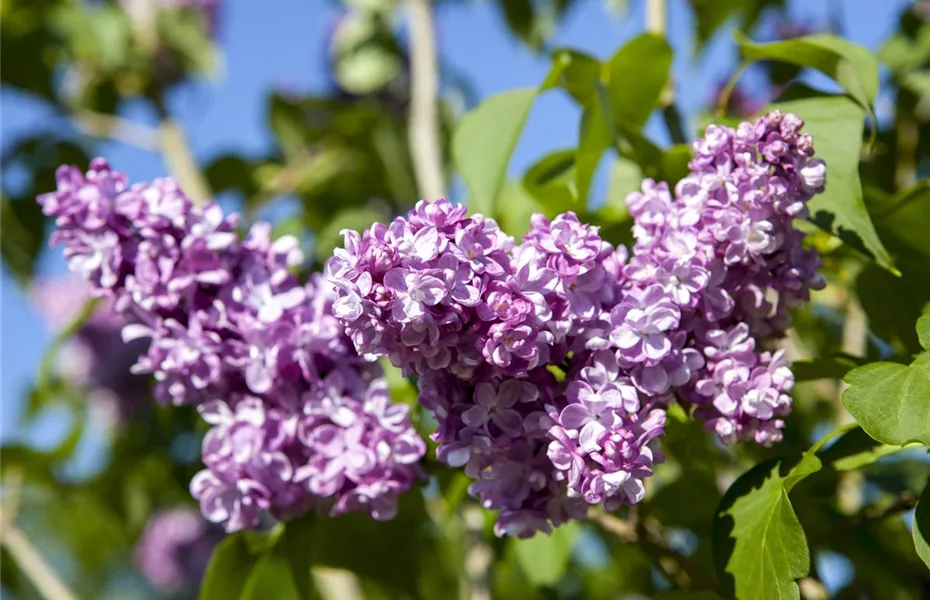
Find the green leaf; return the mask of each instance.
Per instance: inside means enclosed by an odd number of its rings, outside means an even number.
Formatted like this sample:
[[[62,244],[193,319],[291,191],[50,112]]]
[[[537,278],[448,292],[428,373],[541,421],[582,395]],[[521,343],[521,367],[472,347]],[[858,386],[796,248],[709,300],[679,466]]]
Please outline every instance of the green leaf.
[[[879,87],[878,62],[874,55],[865,48],[842,38],[827,34],[820,34],[767,43],[756,43],[737,33],[736,37],[743,59],[749,61],[773,60],[816,69],[829,76],[839,83],[863,108],[871,113],[871,106],[875,99]]]
[[[331,518],[316,518],[310,515],[288,522],[285,527],[284,539],[289,555],[296,553],[308,555],[288,558],[298,579],[308,564],[345,569],[391,589],[395,598],[398,592],[414,598],[420,597],[419,584],[422,564],[427,564],[425,557],[436,552],[436,548],[421,535],[421,524],[426,518],[422,496],[415,492],[401,497],[398,515],[390,521],[376,521],[364,514],[355,513]]]
[[[470,192],[469,207],[473,212],[489,215],[494,215],[497,198],[504,183],[507,168],[537,93],[537,88],[522,88],[497,94],[489,98],[463,118],[454,132],[452,140],[452,156],[457,170],[465,182]]]
[[[497,219],[503,231],[517,239],[521,238],[530,229],[530,219],[533,214],[539,212],[545,212],[543,206],[532,196],[526,190],[520,182],[512,181],[506,181],[499,196],[500,200],[497,210]]]
[[[904,74],[901,78],[901,85],[907,88],[919,97],[924,98],[930,96],[930,70],[920,70]]]
[[[721,596],[711,591],[689,590],[674,590],[661,593],[653,597],[653,600],[722,600]]]
[[[880,362],[860,367],[850,372],[844,380],[850,385],[843,393],[843,403],[862,428],[875,439],[885,444],[903,445],[916,440],[930,445],[930,354],[921,354],[910,366]]]
[[[41,207],[33,198],[23,198],[12,201],[4,197],[0,203],[0,254],[6,267],[9,268],[20,284],[25,285],[32,279],[38,257],[43,249],[45,221]]]
[[[613,145],[615,134],[613,120],[610,111],[610,102],[602,85],[598,84],[596,88],[596,98],[592,106],[584,110],[581,121],[579,141],[575,159],[575,183],[577,198],[583,209],[586,206],[590,184],[604,151]]]
[[[795,483],[820,467],[819,460],[811,454],[807,462],[803,460],[790,469],[780,460],[768,461],[757,466],[739,478],[725,494],[717,514],[714,533],[714,549],[717,565],[725,589],[730,589],[737,598],[799,599],[800,595],[796,580],[807,575],[810,567],[810,556],[805,535],[788,497],[788,493]]]
[[[930,226],[930,183],[921,182],[914,186],[898,193],[883,202],[872,201],[868,205],[879,234],[891,251],[899,257],[907,258],[911,255],[930,262],[930,237],[926,234]]]
[[[257,538],[253,532],[239,532],[228,536],[218,544],[212,555],[198,596],[199,600],[235,600],[242,598],[249,580],[265,558],[262,554],[264,548],[256,547]]]
[[[925,350],[930,351],[930,314],[924,314],[919,319],[916,326],[919,342]]]
[[[304,119],[301,107],[296,103],[278,94],[272,94],[268,110],[268,118],[269,126],[276,136],[281,150],[285,157],[292,158],[300,153],[306,146],[306,141],[303,134]]]
[[[713,545],[715,563],[727,596],[734,595],[738,598],[765,598],[799,600],[800,594],[796,580],[806,576],[810,568],[810,555],[805,535],[788,497],[789,492],[801,481],[820,470],[823,464],[817,453],[833,438],[847,432],[856,425],[850,424],[836,429],[816,443],[796,461],[790,462],[784,459],[775,459],[759,464],[736,480],[727,491],[721,501],[714,524]]]
[[[791,369],[797,382],[808,381],[812,381],[822,379],[842,379],[848,372],[856,367],[857,363],[850,358],[842,356],[825,357],[798,361],[794,361],[791,365]]]
[[[610,223],[620,223],[630,221],[626,200],[627,196],[631,193],[640,190],[643,177],[642,169],[633,161],[625,157],[619,156],[611,168],[605,204],[598,210],[597,216],[600,220]]]
[[[925,564],[930,568],[930,490],[930,483],[924,490],[917,504],[914,514],[912,529],[915,546],[918,555]]]
[[[899,262],[904,275],[899,277],[874,265],[868,265],[856,279],[855,290],[861,304],[869,319],[869,330],[901,354],[913,355],[922,352],[914,323],[922,315],[924,307],[930,295],[930,271],[926,270],[929,262],[918,255],[905,256],[898,254]],[[895,240],[888,239],[889,244]]]
[[[642,128],[658,104],[664,88],[668,84],[673,52],[663,36],[647,33],[633,39],[618,50],[609,62],[609,81],[608,93],[615,121],[624,123],[635,128]]]
[[[862,110],[854,101],[842,96],[822,95],[800,86],[793,86],[786,95],[786,100],[774,103],[771,107],[796,114],[805,120],[805,131],[812,136],[816,155],[825,161],[827,166],[826,190],[810,201],[811,220],[820,227],[838,237],[846,243],[874,258],[877,263],[890,270],[895,270],[891,258],[879,238],[864,202],[858,170],[864,118]]]
[[[697,35],[698,49],[703,48],[706,43],[728,19],[746,5],[747,0],[692,0],[691,4],[694,12],[697,26]]]
[[[554,586],[561,581],[568,567],[572,547],[580,529],[579,524],[574,520],[554,529],[550,535],[538,534],[531,538],[513,541],[518,562],[530,583],[537,586]]]
[[[553,152],[545,156],[532,166],[526,173],[523,180],[523,188],[543,207],[545,215],[550,218],[573,207],[577,199],[576,186],[577,179],[575,165],[576,153],[575,149],[566,149]]]
[[[598,92],[597,88],[601,78],[602,66],[599,60],[591,56],[570,48],[562,48],[552,51],[552,67],[542,87],[543,90],[554,87],[558,87],[564,90],[581,106],[587,108],[593,106],[598,100],[597,96]]]

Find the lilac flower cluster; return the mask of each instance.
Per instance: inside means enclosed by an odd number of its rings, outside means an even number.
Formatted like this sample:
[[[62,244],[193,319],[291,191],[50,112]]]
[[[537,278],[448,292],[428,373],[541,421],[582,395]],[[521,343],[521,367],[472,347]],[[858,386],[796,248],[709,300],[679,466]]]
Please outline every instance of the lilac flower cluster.
[[[632,257],[600,239],[598,229],[581,223],[573,212],[549,220],[537,214],[521,245],[502,233],[495,222],[444,200],[419,203],[405,218],[374,225],[361,235],[345,231],[345,244],[327,264],[326,274],[338,290],[333,309],[360,353],[388,356],[394,364],[418,376],[421,403],[437,417],[438,458],[476,479],[469,490],[485,507],[500,511],[496,532],[524,537],[583,514],[585,504],[603,504],[608,510],[641,501],[654,466],[664,460],[656,442],[664,431],[666,405],[676,398],[691,406],[726,443],[750,439],[766,445],[778,441],[793,379],[781,354],[764,351],[790,324],[788,309],[807,300],[811,289],[822,287],[817,254],[802,248],[803,235],[791,222],[806,215],[806,202],[823,188],[825,171],[797,117],[774,112],[734,130],[712,126],[696,146],[690,175],[678,184],[674,200],[665,185],[649,181],[628,199],[636,240]]]
[[[186,589],[190,590],[198,587],[204,575],[212,552],[223,536],[222,529],[204,522],[195,509],[180,507],[157,512],[149,520],[135,549],[135,561],[141,573],[157,591],[167,594],[176,593]]]
[[[649,302],[654,313],[662,302],[676,322],[668,356],[673,357],[681,346],[681,353],[700,353],[683,361],[695,365],[707,361],[698,375],[675,380],[676,373],[664,366],[658,380],[680,387],[681,396],[697,406],[697,411],[726,443],[752,439],[764,445],[781,440],[782,417],[790,411],[792,376],[781,353],[765,352],[766,343],[782,336],[790,325],[789,309],[809,300],[810,291],[826,284],[817,271],[821,263],[816,252],[802,247],[805,235],[793,226],[793,219],[808,216],[807,201],[825,187],[825,164],[814,157],[811,136],[799,132],[804,122],[796,116],[774,111],[751,123],[742,123],[736,130],[710,125],[705,138],[695,142],[690,175],[677,184],[673,201],[666,186],[649,181],[627,201],[634,220],[635,258],[623,271],[634,285],[628,295],[659,286],[668,293],[666,300]],[[656,323],[656,330],[671,331],[664,323]],[[612,340],[626,345],[633,341],[625,338]],[[621,316],[615,309],[612,318]]]
[[[585,502],[611,504],[638,501],[643,495],[631,491],[662,457],[649,446],[662,431],[664,412],[653,414],[651,402],[640,402],[637,390],[626,406],[605,388],[602,396],[568,393],[547,367],[570,360],[578,365],[587,360],[586,337],[601,329],[601,316],[621,297],[620,270],[626,256],[601,239],[596,228],[582,224],[572,212],[551,220],[534,216],[533,228],[519,247],[492,220],[479,216],[466,217],[465,209],[442,199],[434,203],[419,202],[407,218],[397,218],[388,226],[376,223],[362,235],[345,231],[346,243],[327,264],[326,273],[340,292],[333,313],[343,320],[359,352],[389,356],[394,364],[419,375],[420,402],[438,418],[438,458],[453,466],[462,466],[475,481],[469,490],[485,507],[500,511],[497,533],[526,536],[584,514]],[[586,433],[584,452],[577,445],[581,429]],[[595,417],[579,414],[597,404]],[[593,417],[601,429],[585,428]]]
[[[64,245],[69,267],[90,282],[94,294],[108,299],[128,323],[122,330],[124,340],[149,339],[148,351],[136,362],[133,372],[154,374],[156,398],[166,403],[195,405],[212,428],[203,442],[203,459],[207,468],[196,475],[190,486],[208,520],[224,524],[229,531],[258,525],[264,510],[281,519],[312,508],[328,508],[332,515],[361,508],[379,520],[393,516],[397,498],[422,475],[417,464],[426,447],[410,424],[406,406],[390,404],[380,367],[356,355],[332,311],[335,296],[316,276],[303,286],[288,270],[303,261],[297,240],[287,236],[272,242],[268,223],[255,224],[242,242],[236,234],[236,217],[224,217],[217,204],[196,207],[171,179],[127,186],[125,175],[112,171],[104,160],[96,159],[86,175],[69,166],[58,169],[58,191],[39,197],[45,214],[57,217],[52,243]]]

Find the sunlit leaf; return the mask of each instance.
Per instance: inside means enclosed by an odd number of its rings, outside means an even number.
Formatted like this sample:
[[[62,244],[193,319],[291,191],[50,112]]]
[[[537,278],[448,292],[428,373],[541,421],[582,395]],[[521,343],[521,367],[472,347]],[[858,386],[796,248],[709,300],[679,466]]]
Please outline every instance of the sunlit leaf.
[[[507,168],[537,93],[537,88],[522,88],[498,94],[487,99],[478,107],[463,118],[453,135],[452,144],[453,159],[457,169],[469,189],[469,206],[473,212],[489,215],[494,214],[497,198],[505,180]]]
[[[654,34],[647,33],[634,38],[619,49],[609,61],[610,84],[607,89],[614,118],[617,122],[623,122],[633,127],[642,127],[658,104],[661,94],[668,83],[673,54],[672,50],[665,38]]]
[[[766,43],[756,43],[741,35],[737,35],[736,39],[744,59],[749,61],[774,60],[816,69],[836,80],[865,110],[870,111],[878,90],[878,61],[869,50],[852,42],[839,37],[827,34],[813,35]]]
[[[892,260],[879,238],[864,202],[858,171],[864,119],[863,109],[847,97],[824,95],[799,86],[793,88],[771,107],[800,116],[805,122],[804,130],[812,136],[816,155],[827,163],[826,190],[812,199],[809,204],[812,221],[823,229],[835,235],[851,246],[867,254],[883,267],[893,269]]]
[[[573,544],[579,532],[578,522],[571,521],[554,529],[550,535],[539,533],[531,538],[523,540],[517,540],[513,542],[518,562],[527,578],[533,585],[542,586],[554,586],[562,579],[567,569]]]
[[[901,445],[914,441],[930,444],[930,354],[922,354],[910,365],[882,362],[869,364],[851,371],[844,380],[849,384],[843,395],[843,403],[863,429],[878,441],[886,444]]]
[[[920,500],[918,502],[914,514],[912,530],[917,553],[923,562],[930,568],[930,490],[930,484],[924,490]]]

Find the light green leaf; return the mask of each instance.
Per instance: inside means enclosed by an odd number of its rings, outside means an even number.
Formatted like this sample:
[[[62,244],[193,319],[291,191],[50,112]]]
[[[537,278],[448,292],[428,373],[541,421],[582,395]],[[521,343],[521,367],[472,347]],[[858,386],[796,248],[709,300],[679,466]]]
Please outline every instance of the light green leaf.
[[[904,71],[922,66],[930,57],[930,27],[925,23],[910,37],[907,32],[902,31],[895,34],[887,40],[877,53],[879,59],[895,71]]]
[[[867,49],[847,40],[828,34],[820,34],[767,43],[756,43],[737,33],[736,39],[744,59],[750,61],[773,60],[816,69],[829,76],[839,83],[863,108],[870,112],[879,87],[878,62],[874,55]]]
[[[505,232],[517,239],[521,238],[530,228],[530,219],[533,214],[539,212],[546,212],[541,204],[532,196],[526,190],[520,182],[512,181],[506,181],[499,196],[500,202],[497,211],[498,223]]]
[[[520,88],[492,96],[463,118],[453,134],[452,143],[452,155],[457,170],[465,182],[470,192],[469,206],[473,212],[489,215],[494,215],[497,198],[504,183],[507,168],[537,93],[537,88]]]
[[[604,151],[613,145],[615,134],[613,119],[610,110],[610,102],[602,85],[597,84],[595,99],[592,106],[584,110],[581,122],[579,141],[575,159],[575,183],[578,201],[581,205],[582,209],[586,206],[590,184]]]
[[[640,189],[643,176],[642,170],[634,161],[621,156],[616,159],[611,169],[606,200],[604,204],[597,213],[598,219],[612,223],[629,221],[628,209],[626,203],[626,199],[629,194]]]
[[[930,97],[930,70],[920,70],[904,74],[901,78],[901,85],[907,88],[919,97],[923,98]]]
[[[770,107],[797,114],[805,120],[805,131],[812,136],[816,155],[825,161],[827,166],[826,190],[810,201],[811,220],[820,227],[838,237],[846,243],[872,257],[880,265],[890,270],[894,270],[891,258],[879,238],[864,202],[858,171],[864,119],[864,112],[855,102],[843,96],[820,95],[800,86],[793,86],[785,96],[792,99],[777,102]]]
[[[920,344],[926,350],[930,351],[930,312],[921,316],[917,323],[917,332]]]
[[[611,59],[609,63],[609,82],[608,93],[615,121],[624,123],[635,128],[642,128],[659,102],[660,97],[668,82],[673,55],[673,51],[664,38],[655,34],[647,33],[635,38],[620,48]]]
[[[924,490],[917,504],[914,514],[912,529],[915,546],[918,555],[925,564],[930,568],[930,483]]]
[[[849,384],[843,395],[843,403],[862,428],[875,439],[885,444],[903,445],[916,440],[930,445],[930,354],[921,354],[910,366],[880,362],[860,367],[850,372],[844,380]]]
[[[530,583],[537,586],[554,586],[563,578],[568,566],[572,547],[579,531],[578,522],[572,521],[554,529],[550,535],[545,535],[540,533],[529,539],[513,541],[518,562]]]

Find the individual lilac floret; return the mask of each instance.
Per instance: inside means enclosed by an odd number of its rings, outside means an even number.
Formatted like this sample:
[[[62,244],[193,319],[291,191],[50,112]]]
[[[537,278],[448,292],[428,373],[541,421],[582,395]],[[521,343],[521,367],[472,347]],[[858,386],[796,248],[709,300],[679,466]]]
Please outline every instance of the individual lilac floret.
[[[135,549],[135,562],[141,573],[156,590],[165,594],[172,594],[185,590],[193,590],[198,588],[203,577],[214,548],[224,536],[222,530],[203,521],[196,509],[183,507],[160,511],[151,516]]]
[[[792,325],[788,310],[809,300],[811,290],[823,288],[825,281],[817,272],[821,262],[815,250],[803,248],[804,234],[794,227],[794,219],[808,216],[807,202],[825,186],[825,164],[814,156],[811,136],[800,132],[804,122],[794,115],[773,111],[751,123],[742,123],[735,129],[710,125],[704,138],[694,142],[695,158],[690,162],[691,174],[677,184],[673,198],[665,185],[648,181],[626,200],[634,220],[635,256],[623,271],[640,289],[659,285],[680,311],[678,331],[685,336],[681,352],[690,351],[692,367],[707,359],[707,368],[673,385],[685,385],[681,392],[699,407],[698,412],[727,443],[750,439],[766,445],[780,440],[781,418],[790,411],[790,376],[782,366],[783,358],[763,351]],[[675,336],[650,321],[654,355],[668,348],[659,333],[672,340],[672,357],[675,353]],[[619,343],[632,344],[636,339],[630,327],[614,329],[611,341],[626,354],[639,350],[623,348]],[[760,370],[778,372],[778,376],[762,376]]]
[[[70,267],[90,281],[93,293],[108,299],[129,323],[123,329],[123,340],[150,339],[148,352],[139,358],[133,371],[154,374],[158,399],[175,404],[195,404],[212,428],[203,441],[205,467],[190,484],[208,520],[223,524],[228,531],[258,526],[265,511],[282,519],[314,507],[336,514],[361,508],[376,518],[391,518],[398,495],[411,488],[422,473],[417,464],[426,448],[411,426],[406,407],[389,403],[380,366],[357,355],[333,313],[334,292],[316,276],[303,286],[288,270],[303,261],[297,240],[287,236],[271,241],[269,224],[255,224],[241,243],[234,231],[235,217],[224,217],[217,204],[195,207],[171,179],[126,187],[126,178],[98,159],[85,176],[69,166],[59,169],[59,190],[39,197],[45,213],[55,217],[58,227],[52,242],[65,245]],[[364,464],[351,461],[363,454]]]

